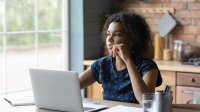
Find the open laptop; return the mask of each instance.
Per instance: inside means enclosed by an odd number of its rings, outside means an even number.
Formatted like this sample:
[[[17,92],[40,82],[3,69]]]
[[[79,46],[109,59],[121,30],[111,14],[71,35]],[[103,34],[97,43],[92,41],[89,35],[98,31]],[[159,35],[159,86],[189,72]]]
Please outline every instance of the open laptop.
[[[95,111],[106,108],[107,107],[103,105],[82,103],[82,99],[80,89],[80,85],[78,75],[78,73],[73,71],[60,71],[52,70],[34,69],[29,69],[30,73],[30,77],[33,91],[34,99],[35,103],[37,107],[42,108],[56,110],[74,112],[90,112]]]

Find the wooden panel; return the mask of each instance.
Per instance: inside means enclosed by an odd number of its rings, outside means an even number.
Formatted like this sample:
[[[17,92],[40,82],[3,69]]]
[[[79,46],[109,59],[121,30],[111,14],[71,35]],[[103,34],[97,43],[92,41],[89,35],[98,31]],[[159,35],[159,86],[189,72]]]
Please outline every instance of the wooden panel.
[[[157,64],[159,69],[162,70],[168,71],[181,72],[187,72],[196,73],[200,73],[200,71],[199,66],[184,65],[180,62],[178,61],[167,61],[159,60],[155,60],[156,64]]]
[[[168,85],[175,86],[176,84],[176,72],[168,71],[161,71],[161,75],[163,79],[163,81],[162,85]]]
[[[194,87],[179,86],[177,86],[176,102],[178,104],[184,104],[189,103],[189,100],[190,102],[193,98],[195,90],[196,91],[200,91],[200,88]]]
[[[171,86],[171,89],[173,93],[172,94],[173,98],[173,102],[171,103],[175,104],[176,102],[176,86]],[[165,86],[166,85],[162,85],[158,87],[156,87],[156,91],[160,91],[164,90]]]
[[[139,13],[168,13],[166,12],[174,13],[175,11],[175,9],[173,8],[158,8],[160,7],[156,8],[137,8],[131,7],[126,10],[131,11],[135,11]]]
[[[184,86],[191,86],[200,87],[200,74],[190,73],[177,73],[177,85]]]
[[[102,90],[102,86],[96,82],[95,83],[87,88],[87,96],[88,98],[97,99],[103,99]]]

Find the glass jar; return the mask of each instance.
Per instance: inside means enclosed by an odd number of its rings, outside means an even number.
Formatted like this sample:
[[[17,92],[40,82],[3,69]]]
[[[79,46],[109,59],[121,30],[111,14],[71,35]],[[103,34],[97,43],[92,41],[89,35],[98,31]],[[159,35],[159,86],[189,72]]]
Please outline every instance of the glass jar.
[[[182,61],[184,53],[185,42],[183,41],[179,41],[177,51],[177,59],[178,61]]]
[[[194,43],[187,42],[183,42],[185,43],[182,43],[182,49],[184,50],[182,54],[181,60],[179,61],[186,62],[190,62],[189,59],[192,58],[196,58],[199,56],[195,53],[199,52],[198,48],[196,47]]]
[[[177,60],[178,58],[178,49],[180,41],[181,40],[174,40],[173,53],[173,60]]]

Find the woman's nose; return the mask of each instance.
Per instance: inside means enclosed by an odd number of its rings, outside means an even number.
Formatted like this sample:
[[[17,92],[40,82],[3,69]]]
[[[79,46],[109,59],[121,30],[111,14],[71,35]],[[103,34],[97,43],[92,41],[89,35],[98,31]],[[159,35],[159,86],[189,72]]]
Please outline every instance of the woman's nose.
[[[113,35],[111,35],[107,37],[107,41],[110,42],[114,42]]]

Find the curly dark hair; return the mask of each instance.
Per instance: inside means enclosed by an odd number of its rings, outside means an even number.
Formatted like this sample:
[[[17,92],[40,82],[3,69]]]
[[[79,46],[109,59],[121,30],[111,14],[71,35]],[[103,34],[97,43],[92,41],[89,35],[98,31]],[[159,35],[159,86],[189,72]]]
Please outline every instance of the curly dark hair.
[[[143,55],[144,56],[148,51],[149,46],[152,46],[151,36],[150,29],[147,23],[143,17],[136,13],[124,12],[121,12],[114,14],[109,17],[106,21],[104,25],[104,27],[102,33],[102,38],[105,43],[106,35],[106,33],[110,24],[113,22],[118,22],[122,24],[123,30],[123,31],[128,37],[132,43],[132,51],[134,55],[139,56]]]

